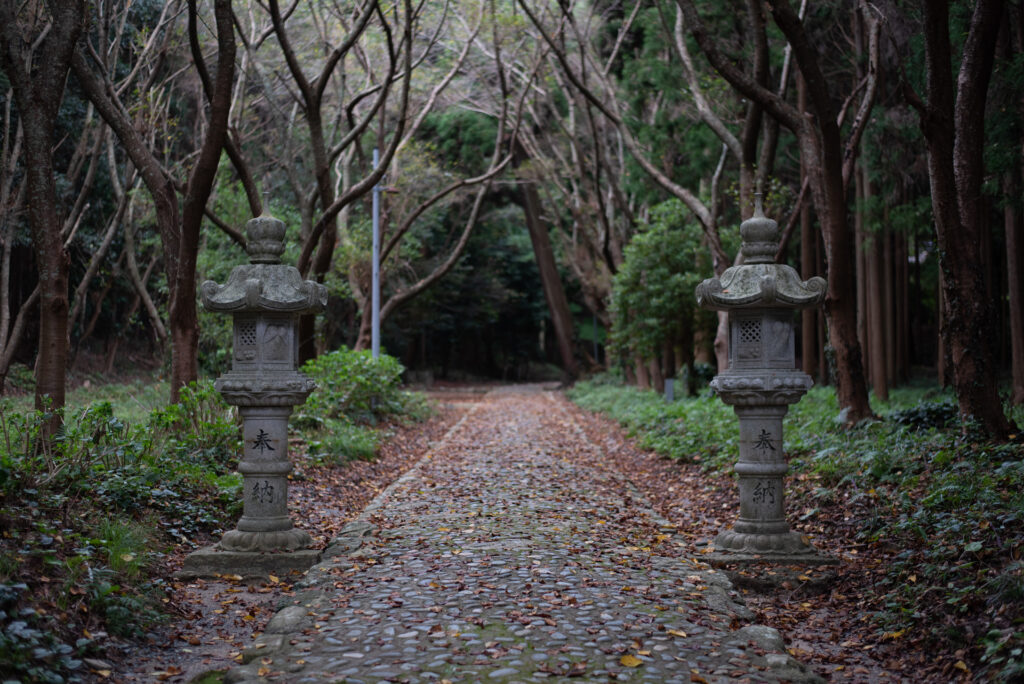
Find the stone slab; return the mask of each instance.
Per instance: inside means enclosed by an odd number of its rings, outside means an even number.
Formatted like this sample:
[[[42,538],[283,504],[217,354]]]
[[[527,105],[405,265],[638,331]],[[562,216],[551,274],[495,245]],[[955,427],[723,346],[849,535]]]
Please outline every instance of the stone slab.
[[[307,549],[288,552],[251,552],[229,551],[213,546],[207,546],[188,555],[185,560],[182,569],[173,575],[178,579],[213,578],[219,575],[238,575],[245,579],[266,579],[269,575],[282,576],[293,572],[304,573],[319,561],[321,552],[317,550]]]

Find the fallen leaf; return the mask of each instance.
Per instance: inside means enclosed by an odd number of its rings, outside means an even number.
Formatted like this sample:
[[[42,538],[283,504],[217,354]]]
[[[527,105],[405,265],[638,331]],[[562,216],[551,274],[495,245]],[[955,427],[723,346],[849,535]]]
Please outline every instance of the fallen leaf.
[[[642,660],[632,655],[627,654],[621,657],[619,662],[624,666],[629,667],[637,667],[642,664]]]
[[[680,630],[670,629],[666,631],[667,633],[674,636],[685,638],[688,636],[686,632]]]

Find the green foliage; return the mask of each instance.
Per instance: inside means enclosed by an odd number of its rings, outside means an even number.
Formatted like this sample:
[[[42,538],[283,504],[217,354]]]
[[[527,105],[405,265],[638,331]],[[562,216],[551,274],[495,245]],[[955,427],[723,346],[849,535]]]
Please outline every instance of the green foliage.
[[[1018,626],[1024,619],[1024,565],[1020,558],[1020,541],[1024,536],[1024,446],[1016,442],[998,445],[964,439],[951,397],[926,386],[893,389],[888,404],[875,408],[886,417],[845,431],[837,423],[838,406],[833,388],[817,387],[791,409],[785,421],[786,449],[793,476],[790,480],[790,506],[815,512],[827,504],[870,513],[860,522],[859,541],[869,544],[880,543],[900,549],[875,586],[887,607],[878,617],[880,628],[888,633],[906,629],[933,644],[974,650],[984,676],[1008,682],[1024,673],[1024,636]],[[667,404],[655,393],[616,385],[614,379],[578,383],[568,396],[581,406],[606,413],[623,424],[642,446],[683,461],[696,461],[717,476],[732,477],[731,467],[737,457],[737,422],[730,409],[714,397],[704,396]],[[984,636],[972,642],[965,638],[967,629],[956,626],[965,621],[982,621],[970,628]]]
[[[302,370],[317,382],[318,388],[309,398],[303,408],[303,412],[325,417],[336,418],[344,416],[355,422],[374,423],[381,415],[398,413],[403,405],[404,397],[400,389],[401,375],[404,369],[397,359],[382,353],[376,361],[369,350],[355,351],[345,347],[335,351],[324,354],[306,363]]]
[[[64,584],[57,599],[60,609],[99,617],[108,633],[126,636],[138,635],[160,619],[160,582],[147,580],[160,545],[175,541],[195,545],[190,539],[220,527],[237,505],[240,477],[229,473],[240,435],[232,413],[207,382],[183,389],[181,403],[155,410],[137,427],[120,418],[110,401],[100,400],[64,414],[63,426],[52,442],[38,438],[49,413],[16,410],[10,401],[0,402],[0,518],[6,531],[0,557],[0,579],[9,587],[23,586],[27,590],[6,591],[11,607],[0,610],[0,662],[12,669],[0,672],[33,681],[63,681],[76,670],[87,639],[70,646],[64,636],[68,628],[32,608],[30,591],[41,574]]]
[[[623,385],[621,381],[606,375],[595,380],[578,383],[568,393],[569,398],[585,408],[607,414],[623,424],[630,436],[635,437],[641,446],[678,460],[700,463],[704,469],[717,471],[725,469],[734,460],[738,434],[732,410],[716,398],[708,394],[683,401],[668,403],[657,393]]]
[[[314,461],[323,464],[337,465],[347,460],[371,460],[376,456],[379,445],[379,433],[369,426],[356,424],[343,419],[328,418],[320,422],[312,423],[307,420],[299,423],[307,427],[304,433],[307,445],[307,453]]]
[[[75,672],[81,668],[82,662],[76,656],[90,640],[82,639],[74,647],[66,643],[50,630],[39,625],[40,621],[35,610],[30,608],[18,609],[20,597],[29,589],[25,583],[2,583],[0,587],[0,673],[5,682],[22,680],[50,684],[59,684],[66,681],[62,673]]]
[[[414,420],[426,419],[430,410],[423,397],[401,390],[400,383],[404,369],[398,359],[382,353],[376,361],[369,350],[357,351],[341,348],[320,356],[305,365],[302,370],[317,382],[318,387],[303,406],[293,422],[294,427],[301,431],[307,443],[310,457],[322,462],[336,463],[349,459],[372,459],[376,454],[381,434],[372,428],[383,420],[404,417]]]
[[[459,108],[452,108],[443,111],[432,113],[426,117],[417,135],[419,139],[433,142],[437,147],[437,151],[443,158],[451,160],[453,164],[470,176],[478,175],[484,172],[491,155],[498,124],[494,118],[481,113]]]
[[[951,400],[939,402],[923,402],[915,406],[890,413],[887,418],[896,423],[910,427],[916,430],[935,428],[939,429],[951,426],[958,418],[958,406]]]
[[[692,350],[692,340],[697,326],[709,323],[709,318],[698,309],[693,296],[697,284],[710,275],[699,228],[687,221],[687,211],[680,201],[673,199],[658,205],[652,212],[651,223],[635,236],[625,249],[624,260],[613,280],[612,307],[613,325],[611,333],[613,349],[625,356],[638,355],[646,360],[658,355],[665,344],[679,345]]]

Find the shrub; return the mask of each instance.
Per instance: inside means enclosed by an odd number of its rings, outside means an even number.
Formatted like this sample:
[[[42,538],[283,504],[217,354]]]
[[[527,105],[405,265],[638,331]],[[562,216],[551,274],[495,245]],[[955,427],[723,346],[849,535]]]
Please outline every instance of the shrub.
[[[358,351],[342,348],[335,351],[324,354],[306,363],[302,370],[317,382],[318,387],[303,406],[302,413],[331,418],[345,417],[354,422],[371,424],[376,422],[380,415],[401,413],[405,403],[404,393],[400,390],[401,374],[405,370],[397,359],[383,353],[376,361],[369,350]]]
[[[401,391],[400,382],[404,369],[396,358],[383,354],[375,361],[370,351],[355,351],[343,348],[323,355],[307,363],[302,370],[315,380],[318,386],[292,422],[293,427],[301,431],[307,443],[310,456],[318,462],[335,463],[349,459],[372,459],[376,454],[379,443],[379,433],[371,427],[378,424],[382,419],[400,417],[421,421],[430,415],[431,408],[423,395]]]

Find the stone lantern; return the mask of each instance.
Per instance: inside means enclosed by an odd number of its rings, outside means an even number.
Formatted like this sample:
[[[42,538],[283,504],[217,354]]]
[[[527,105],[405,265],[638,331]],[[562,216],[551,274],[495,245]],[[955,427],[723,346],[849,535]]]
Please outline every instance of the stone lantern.
[[[726,405],[732,405],[740,423],[739,459],[736,465],[740,497],[740,514],[732,529],[721,532],[714,541],[715,560],[793,560],[819,557],[807,537],[791,530],[785,516],[783,498],[784,476],[789,468],[783,452],[783,420],[789,405],[797,402],[813,384],[811,377],[795,368],[793,310],[820,305],[828,287],[820,276],[802,282],[792,266],[774,263],[778,245],[778,223],[764,216],[759,195],[753,216],[741,224],[743,264],[729,268],[718,278],[705,279],[696,289],[697,302],[704,308],[729,312],[729,367],[712,379],[711,386]]]
[[[304,402],[316,384],[297,369],[298,354],[297,321],[300,315],[324,311],[327,295],[324,285],[302,279],[297,268],[279,263],[285,248],[285,223],[266,214],[247,222],[247,248],[251,263],[235,267],[224,286],[207,280],[201,287],[202,304],[208,311],[230,313],[233,317],[232,369],[215,381],[215,387],[229,404],[237,406],[243,422],[243,454],[237,470],[243,475],[244,512],[235,529],[225,533],[219,544],[195,552],[187,558],[182,572],[183,576],[208,576],[216,574],[262,575],[293,570],[305,570],[317,561],[318,552],[308,549],[312,539],[306,531],[294,527],[287,508],[289,474],[292,468],[288,455],[288,420],[294,406]]]

